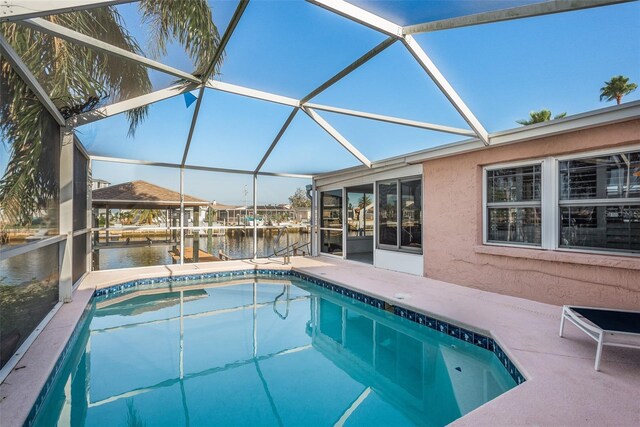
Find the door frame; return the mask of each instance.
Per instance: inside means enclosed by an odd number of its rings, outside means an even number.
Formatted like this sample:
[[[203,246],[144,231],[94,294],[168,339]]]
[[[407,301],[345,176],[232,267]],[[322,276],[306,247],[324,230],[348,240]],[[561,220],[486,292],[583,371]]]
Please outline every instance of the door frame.
[[[372,245],[371,250],[372,256],[371,265],[375,266],[377,230],[377,197],[376,188],[377,186],[375,181],[368,181],[357,184],[351,184],[353,185],[343,187],[343,258],[348,260],[348,245],[347,247],[348,239],[348,189],[350,188],[362,186],[371,186],[372,188],[371,194],[373,195],[373,220],[372,222],[373,226]]]

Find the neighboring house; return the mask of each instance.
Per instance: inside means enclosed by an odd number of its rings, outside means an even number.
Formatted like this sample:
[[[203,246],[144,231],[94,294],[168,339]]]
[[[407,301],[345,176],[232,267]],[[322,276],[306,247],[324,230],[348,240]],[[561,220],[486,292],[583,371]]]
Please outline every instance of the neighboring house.
[[[105,180],[99,179],[93,179],[91,183],[91,186],[92,190],[96,190],[108,187],[112,184],[111,183]]]
[[[301,222],[310,220],[310,208],[295,208],[287,204],[271,204],[267,205],[257,205],[257,215],[260,220],[266,221],[266,225],[276,225],[286,222]],[[213,202],[210,207],[216,211],[217,222],[228,225],[247,225],[251,220],[253,213],[253,206],[237,206],[225,205]]]
[[[180,207],[180,193],[142,180],[137,181],[127,182],[95,190],[92,193],[92,207],[94,211],[94,217],[98,218],[101,210],[109,213],[113,210],[157,210],[166,211],[166,218],[170,219],[174,227],[180,223],[178,211]],[[210,202],[185,194],[184,199],[186,226],[190,225],[191,219],[196,217],[195,212],[205,211]]]

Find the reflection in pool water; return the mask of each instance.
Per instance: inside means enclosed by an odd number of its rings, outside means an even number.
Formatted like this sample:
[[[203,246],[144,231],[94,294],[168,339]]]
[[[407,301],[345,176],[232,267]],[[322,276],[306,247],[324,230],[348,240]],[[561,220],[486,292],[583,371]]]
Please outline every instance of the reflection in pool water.
[[[230,282],[187,284],[171,289],[147,289],[95,299],[94,307],[37,420],[38,425],[203,425],[444,425],[516,385],[492,353],[396,316],[297,279],[243,279]]]

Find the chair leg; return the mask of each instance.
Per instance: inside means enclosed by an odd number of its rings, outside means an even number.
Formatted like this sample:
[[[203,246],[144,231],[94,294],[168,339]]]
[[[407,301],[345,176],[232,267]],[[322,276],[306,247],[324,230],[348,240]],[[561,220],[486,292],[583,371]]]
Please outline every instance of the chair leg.
[[[596,371],[599,371],[599,367],[601,359],[602,350],[603,344],[603,333],[600,333],[598,341],[596,356],[595,361],[595,367],[594,367]]]
[[[562,337],[563,337],[563,333],[565,321],[565,318],[564,307],[563,310],[561,318],[560,329],[559,336]]]

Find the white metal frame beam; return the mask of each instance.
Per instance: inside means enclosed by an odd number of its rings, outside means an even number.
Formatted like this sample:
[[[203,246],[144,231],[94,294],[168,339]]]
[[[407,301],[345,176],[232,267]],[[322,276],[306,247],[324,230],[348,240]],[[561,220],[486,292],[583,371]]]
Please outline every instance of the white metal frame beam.
[[[254,172],[257,174],[265,163],[273,150],[277,144],[284,134],[287,129],[299,110],[296,106],[292,111],[288,117],[278,133],[274,139],[272,143],[264,155]]]
[[[420,128],[461,135],[466,136],[476,137],[477,135],[474,131],[466,129],[441,125],[418,121],[377,114],[313,103],[306,103],[290,98],[262,91],[222,82],[209,80],[207,87],[229,93],[284,105],[295,107],[308,107],[312,109],[320,110],[385,122]]]
[[[60,25],[41,18],[33,18],[18,22],[33,29],[73,43],[88,47],[99,52],[116,56],[125,60],[133,62],[195,83],[201,83],[199,79],[191,74],[140,55],[88,36]]]
[[[60,134],[61,147],[60,154],[60,173],[59,180],[60,184],[59,197],[59,233],[67,236],[66,242],[59,256],[60,260],[59,271],[59,293],[60,301],[65,302],[71,302],[73,294],[73,267],[74,241],[73,237],[74,195],[74,152],[75,146],[72,128],[60,127]]]
[[[254,172],[252,180],[253,186],[252,190],[253,220],[253,246],[252,250],[253,250],[252,258],[255,262],[257,259],[258,248],[257,239],[258,241],[257,223],[258,219],[257,218],[257,207],[258,199],[257,201],[258,185],[258,175]],[[256,281],[253,285],[255,286]]]
[[[313,103],[302,104],[298,100],[262,91],[213,80],[209,80],[207,87],[212,89],[260,100],[298,108],[302,105],[303,107],[357,117],[407,126],[466,136],[475,137],[476,133],[470,130],[395,117]],[[118,114],[136,108],[176,96],[200,88],[194,84],[178,85],[107,106],[85,113],[75,117],[77,126],[89,123]]]
[[[115,157],[91,155],[89,160],[96,161],[107,162],[145,166],[150,166],[194,170],[235,174],[252,175],[256,174],[256,172],[252,170],[233,169],[212,167],[173,163],[148,161]],[[257,172],[257,175],[266,176],[293,178],[311,179],[317,173],[309,174],[297,174],[287,173],[265,172]]]
[[[300,101],[296,99],[271,93],[245,87],[210,79],[206,85],[209,88],[220,91],[239,95],[293,107],[300,107]]]
[[[205,94],[204,87],[205,86],[201,86],[198,92],[195,108],[193,113],[191,122],[185,145],[181,162],[182,166],[186,163],[191,143],[197,122],[201,105]]]
[[[73,117],[75,127],[90,123],[122,113],[130,110],[148,105],[192,91],[199,88],[199,85],[191,83],[176,85],[123,101],[92,110]]]
[[[176,96],[200,88],[194,84],[178,85],[107,106],[76,116],[74,126],[80,126],[136,108]],[[305,103],[302,107],[368,119],[400,125],[471,137],[476,137],[475,132],[471,130],[383,115],[312,103]],[[210,80],[206,86],[212,89],[247,97],[294,107],[297,111],[301,107],[300,101],[290,98],[266,92],[218,81]],[[277,136],[256,170],[260,170],[288,127],[293,118],[291,117]],[[186,157],[183,162],[186,164]]]
[[[346,18],[393,37],[399,38],[402,34],[402,26],[396,24],[379,16],[367,11],[348,2],[343,0],[306,0],[309,2]]]
[[[312,109],[307,107],[301,107],[303,111],[332,137],[340,144],[363,164],[369,168],[371,168],[372,164],[370,160],[365,156],[334,128],[323,118],[316,112]]]
[[[300,100],[300,104],[305,104],[309,101],[352,72],[376,56],[394,43],[397,39],[393,37],[389,37],[339,72]]]
[[[415,39],[410,35],[406,35],[402,40],[405,46],[418,62],[458,112],[475,132],[478,137],[485,145],[489,145],[489,138],[486,130],[449,83]]]
[[[428,58],[417,53],[410,46],[411,41],[402,36],[401,27],[362,9],[341,0],[311,0],[312,3],[387,34],[391,36],[376,46],[300,100],[210,79],[206,83],[207,87],[235,94],[290,106],[297,109],[322,92],[384,50],[400,38],[470,125],[481,139],[487,143],[486,132]],[[108,53],[114,53],[126,58],[169,73],[182,72],[171,68],[167,70],[163,65],[75,32],[42,19],[27,20],[27,25]],[[469,136],[469,132],[461,129],[351,110],[321,106],[325,110],[380,121]],[[163,95],[171,96],[169,90],[156,97],[151,94],[146,98],[139,97],[134,102],[119,103],[118,107],[110,106],[84,115],[78,119],[77,124],[83,124],[118,112],[144,105],[144,101],[161,100]],[[315,112],[305,109],[306,113],[353,155],[370,168],[372,163],[340,134]],[[242,1],[238,6],[229,26],[222,39],[210,68],[215,66],[249,1]],[[205,86],[201,86],[185,147],[181,164],[185,166],[204,93]],[[258,166],[258,172],[292,120],[294,112],[284,126]],[[189,81],[199,82],[194,76],[190,75]]]
[[[130,3],[138,0],[34,0],[3,0],[0,4],[0,22],[9,21],[15,21],[30,18],[70,12],[74,12],[94,8],[111,6],[126,3]]]
[[[205,85],[210,76],[215,70],[216,65],[222,56],[227,44],[236,28],[250,0],[241,0],[238,5],[221,40],[205,73],[202,78],[202,86],[200,87],[190,127],[185,146],[181,163],[183,166],[186,162],[193,135],[198,118],[200,109],[205,93]]]
[[[342,16],[389,35],[400,39],[421,66],[474,131],[478,138],[482,140],[485,145],[489,145],[488,133],[482,125],[444,77],[414,38],[410,35],[404,35],[402,27],[343,0],[307,0],[310,2]]]
[[[47,237],[43,239],[24,245],[10,246],[0,249],[0,259],[3,260],[22,255],[26,253],[46,247],[54,244],[58,244],[63,241],[67,239],[67,235],[58,235],[51,237]]]
[[[53,117],[58,124],[65,127],[65,120],[64,118],[47,93],[26,65],[4,37],[0,33],[0,53],[7,60],[14,70],[23,80],[45,108]]]
[[[637,0],[553,0],[539,3],[494,11],[475,14],[411,25],[403,27],[403,32],[405,35],[437,31],[470,26],[525,18],[591,8],[611,5],[628,2]]]
[[[332,77],[301,99],[297,105],[304,105],[310,100],[343,78],[393,44],[397,39],[393,37],[389,37]],[[300,108],[294,106],[294,109],[286,121],[257,167],[256,172],[260,170],[283,135]]]
[[[418,128],[459,135],[472,137],[476,137],[476,133],[472,130],[423,122],[377,114],[358,111],[319,104],[308,103],[304,106],[312,109],[336,113],[378,121]]]

